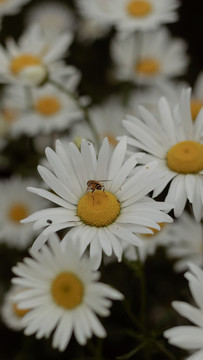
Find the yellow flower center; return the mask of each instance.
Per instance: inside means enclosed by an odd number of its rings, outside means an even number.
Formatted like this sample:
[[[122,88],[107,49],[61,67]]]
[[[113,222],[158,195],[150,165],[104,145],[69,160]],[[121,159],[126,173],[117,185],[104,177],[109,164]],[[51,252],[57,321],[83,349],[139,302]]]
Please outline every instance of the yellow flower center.
[[[193,121],[195,121],[196,118],[200,110],[203,106],[203,101],[198,100],[196,99],[192,99],[191,102],[191,113]]]
[[[160,232],[163,228],[165,225],[165,223],[158,223],[159,227],[160,225],[160,230],[153,228],[149,227],[149,230],[150,228],[153,232],[153,234],[145,234],[142,236],[147,237],[152,237],[156,235],[157,233],[161,233]]]
[[[140,0],[136,0],[132,1],[129,1],[127,5],[127,10],[128,14],[134,17],[144,17],[151,13],[152,9],[152,5],[148,1]]]
[[[10,68],[11,72],[15,75],[18,75],[21,71],[27,67],[41,65],[41,61],[37,56],[29,54],[22,54],[12,59],[11,63],[10,64]]]
[[[17,111],[12,109],[6,108],[2,110],[2,112],[4,119],[8,124],[12,124],[15,120],[17,116]]]
[[[152,75],[157,74],[160,70],[160,66],[159,62],[155,59],[151,58],[145,58],[145,59],[138,61],[135,68],[136,72],[147,75]]]
[[[82,283],[78,277],[72,273],[68,272],[64,272],[60,274],[53,280],[51,288],[51,292],[55,303],[62,307],[66,309],[72,309],[78,306],[82,301],[84,293],[84,288]]]
[[[182,141],[172,146],[167,155],[167,164],[170,169],[175,172],[184,174],[193,173],[197,173],[202,170],[203,170],[203,145],[195,141]]]
[[[19,316],[17,317],[22,318],[26,313],[30,311],[30,309],[20,309],[16,303],[13,303],[13,310],[16,316]]]
[[[8,217],[14,222],[19,223],[20,221],[21,220],[25,218],[29,215],[29,211],[27,206],[25,204],[21,203],[15,203],[17,204],[13,204],[8,211]]]
[[[113,194],[106,191],[104,192],[101,190],[97,191],[97,190],[93,193],[88,193],[83,196],[79,201],[78,206],[78,215],[84,223],[92,226],[101,227],[107,226],[114,222],[118,216],[120,212],[120,204],[116,197]]]
[[[35,105],[35,109],[41,114],[45,116],[49,116],[54,114],[58,112],[60,110],[61,106],[60,100],[53,96],[45,96],[38,99],[38,100]]]
[[[111,134],[109,133],[105,133],[103,137],[105,137],[103,138],[107,137],[110,145],[114,147],[116,147],[116,146],[118,142],[115,137]]]

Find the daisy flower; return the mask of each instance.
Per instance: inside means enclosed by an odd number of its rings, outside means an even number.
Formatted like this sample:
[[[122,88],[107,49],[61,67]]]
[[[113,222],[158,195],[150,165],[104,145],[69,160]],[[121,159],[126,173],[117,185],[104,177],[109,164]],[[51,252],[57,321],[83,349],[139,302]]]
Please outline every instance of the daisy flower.
[[[192,322],[195,326],[178,326],[165,331],[164,335],[168,340],[170,344],[189,351],[193,354],[185,359],[190,360],[202,360],[203,356],[203,271],[197,266],[191,263],[190,262],[189,267],[190,271],[186,272],[185,276],[189,283],[189,287],[194,300],[197,305],[197,307],[181,301],[173,301],[172,304],[174,308],[179,314],[187,319]]]
[[[106,101],[105,101],[99,105],[93,106],[89,109],[90,122],[94,127],[96,131],[101,144],[106,136],[107,137],[111,148],[114,149],[117,144],[116,136],[120,135],[124,135],[125,131],[121,123],[122,120],[127,111],[125,106],[123,106],[120,98],[116,96],[112,96]],[[93,134],[90,127],[85,122],[81,122],[72,125],[70,136],[62,139],[63,144],[67,144],[71,140],[78,144],[80,149],[82,137],[94,143],[95,141]]]
[[[88,1],[78,0],[77,3],[81,13],[85,18],[94,19],[100,23],[109,24],[114,25],[118,31],[131,32],[137,30],[144,31],[159,27],[159,25],[173,22],[177,20],[177,15],[176,11],[179,5],[179,2],[175,0],[86,0]]]
[[[154,229],[152,234],[148,234],[142,235],[139,236],[143,243],[143,245],[138,249],[139,253],[140,260],[144,263],[148,256],[151,256],[155,254],[157,247],[166,247],[171,241],[172,236],[171,235],[171,226],[167,224],[163,223],[160,224],[160,230]],[[124,255],[129,261],[133,261],[137,260],[137,253],[136,248],[131,245],[126,245],[125,243],[124,250]]]
[[[23,326],[21,321],[23,316],[30,310],[28,309],[20,309],[17,304],[14,300],[14,296],[20,292],[21,290],[22,292],[22,287],[16,286],[12,286],[9,290],[5,295],[3,301],[3,303],[1,309],[1,317],[6,326],[13,330],[18,331],[23,329]]]
[[[110,26],[106,24],[100,23],[93,19],[80,19],[77,29],[78,40],[81,42],[90,42],[103,37],[109,32],[110,28]]]
[[[39,26],[36,25],[32,27],[23,34],[19,40],[18,45],[12,37],[6,40],[6,48],[0,47],[0,81],[4,83],[14,83],[30,85],[38,85],[45,81],[48,78],[52,77],[52,73],[60,70],[62,66],[58,61],[67,54],[67,50],[72,40],[72,35],[67,32],[58,36],[52,43],[51,46],[43,35]]]
[[[0,182],[0,192],[1,196],[0,209],[0,243],[6,243],[8,246],[20,249],[25,249],[30,243],[33,237],[33,230],[29,223],[25,225],[20,223],[20,219],[21,220],[33,212],[43,208],[44,206],[48,206],[49,202],[42,199],[37,199],[30,194],[26,190],[26,186],[29,184],[37,183],[34,178],[24,179],[14,177],[10,179]]]
[[[11,281],[15,284],[26,289],[14,297],[20,309],[29,308],[31,309],[22,319],[26,335],[36,334],[36,338],[49,337],[53,331],[53,340],[52,344],[54,348],[64,351],[70,340],[72,333],[74,333],[76,339],[80,345],[86,344],[87,339],[91,338],[93,334],[99,337],[104,337],[106,333],[97,316],[108,316],[110,313],[109,309],[112,303],[111,300],[120,300],[124,297],[120,292],[103,283],[98,282],[99,277],[99,273],[92,270],[92,264],[90,260],[85,257],[81,259],[75,247],[71,246],[71,242],[64,250],[59,244],[59,241],[55,234],[50,240],[49,247],[45,245],[38,253],[32,254],[33,258],[25,258],[23,263],[19,263],[12,269],[16,277]]]
[[[13,15],[19,12],[20,8],[24,5],[30,1],[31,0],[4,0],[0,2],[0,16],[11,15]]]
[[[203,126],[203,114],[200,112],[195,122],[192,121],[190,106],[190,89],[182,91],[179,105],[174,107],[173,114],[165,97],[161,98],[158,103],[159,116],[155,117],[145,109],[140,106],[140,111],[141,119],[131,116],[127,116],[127,120],[123,120],[123,125],[133,137],[129,137],[128,141],[130,145],[135,146],[146,153],[142,159],[143,163],[157,159],[159,163],[156,169],[157,173],[161,174],[166,173],[165,177],[161,180],[160,184],[156,186],[153,196],[158,196],[169,183],[170,183],[166,201],[175,204],[174,213],[176,217],[180,216],[184,209],[187,199],[192,205],[194,215],[197,221],[201,220],[202,215],[203,195],[203,144],[201,139],[201,135]]]
[[[68,128],[72,122],[82,117],[81,111],[73,100],[66,94],[58,90],[57,88],[50,84],[47,84],[42,87],[31,87],[28,95],[24,88],[19,88],[16,91],[16,86],[9,88],[7,92],[8,96],[6,101],[9,106],[14,109],[18,107],[24,108],[24,111],[22,111],[12,124],[11,134],[15,136],[23,134],[34,136],[39,133],[44,134],[48,134],[55,130],[56,131],[61,131]]]
[[[169,256],[177,260],[175,263],[175,271],[184,271],[188,269],[188,262],[191,262],[201,267],[203,260],[203,228],[201,223],[197,223],[192,216],[185,212],[184,212],[179,219],[174,222],[171,226],[171,239],[170,246],[168,246],[167,252]]]
[[[72,31],[74,27],[75,20],[73,14],[67,5],[56,1],[46,1],[39,4],[34,4],[36,5],[30,7],[26,13],[25,21],[27,26],[29,27],[35,24],[39,24],[46,39],[50,42],[59,35],[67,31]]]
[[[119,34],[114,39],[111,45],[111,53],[114,65],[114,76],[120,80],[139,82],[137,83],[151,84],[159,82],[171,77],[179,76],[185,72],[188,61],[187,57],[185,53],[186,45],[182,39],[172,39],[167,29],[165,28],[160,28],[157,30],[149,33],[137,34],[139,35],[133,34],[125,38]]]
[[[108,257],[114,252],[120,262],[122,253],[121,239],[138,247],[142,242],[134,233],[151,233],[150,227],[161,229],[157,222],[172,222],[171,218],[161,210],[171,209],[172,205],[157,202],[146,196],[155,186],[159,180],[159,176],[156,171],[156,162],[140,167],[135,171],[137,153],[125,161],[127,146],[126,136],[124,137],[110,154],[109,143],[106,138],[101,147],[97,158],[93,145],[85,140],[81,143],[81,153],[75,144],[70,143],[67,152],[59,140],[56,143],[56,152],[49,148],[46,149],[46,155],[52,172],[39,165],[38,170],[45,183],[53,190],[51,192],[29,186],[28,190],[52,201],[60,207],[47,209],[34,213],[22,222],[35,222],[34,229],[45,228],[33,244],[33,250],[39,250],[50,234],[59,230],[72,228],[64,237],[63,242],[69,241],[70,237],[77,242],[82,254],[90,244],[90,256],[95,262],[95,269],[100,265],[103,251]]]
[[[195,83],[193,87],[192,94],[191,103],[191,107],[192,119],[194,120],[196,119],[199,112],[203,106],[203,72],[201,72],[198,76]]]

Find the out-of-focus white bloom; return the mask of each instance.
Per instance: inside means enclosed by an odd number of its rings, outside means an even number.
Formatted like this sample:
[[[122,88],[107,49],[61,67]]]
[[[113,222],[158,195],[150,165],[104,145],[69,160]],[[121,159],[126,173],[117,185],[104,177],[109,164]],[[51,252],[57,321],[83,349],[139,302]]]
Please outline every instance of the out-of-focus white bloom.
[[[1,317],[3,321],[7,326],[13,330],[18,331],[23,329],[22,321],[22,317],[30,310],[28,309],[21,309],[19,308],[14,300],[14,296],[20,292],[21,290],[22,292],[22,287],[16,286],[12,286],[9,291],[5,294],[1,308]]]
[[[66,94],[60,91],[51,84],[44,85],[46,86],[36,88],[32,87],[26,93],[24,88],[10,87],[7,92],[8,96],[7,103],[9,107],[15,109],[19,106],[23,110],[13,123],[11,130],[11,135],[16,136],[23,134],[34,136],[37,134],[48,134],[54,131],[61,131],[69,128],[72,122],[81,118],[81,111],[78,107],[75,101]]]
[[[201,267],[203,260],[203,227],[201,223],[197,223],[193,217],[186,212],[184,212],[180,218],[174,222],[171,226],[171,233],[172,233],[170,246],[169,246],[167,251],[169,256],[178,260],[175,263],[175,271],[184,271],[188,269],[187,265],[189,261]]]
[[[171,242],[171,238],[172,238],[170,229],[171,229],[172,224],[168,225],[169,224],[159,224],[161,228],[160,230],[152,229],[154,233],[153,234],[149,234],[141,235],[139,236],[143,243],[143,245],[137,249],[131,245],[126,246],[126,243],[124,246],[124,255],[128,260],[132,261],[137,260],[138,257],[137,252],[138,250],[140,259],[143,263],[145,261],[147,257],[155,254],[157,248],[161,246],[163,247],[167,247],[167,245]]]
[[[170,184],[166,201],[175,204],[174,213],[176,217],[180,216],[184,210],[187,199],[191,203],[196,220],[198,221],[202,218],[203,196],[203,145],[201,136],[203,128],[203,113],[200,112],[195,122],[192,121],[190,107],[190,89],[183,90],[180,98],[179,105],[174,108],[172,112],[166,98],[161,98],[158,103],[159,116],[154,117],[152,113],[141,107],[140,108],[140,118],[131,116],[127,116],[127,120],[122,121],[125,127],[133,137],[128,137],[128,143],[133,146],[142,150],[145,152],[145,156],[141,159],[143,163],[158,159],[159,163],[156,170],[160,175],[165,173],[163,180],[155,189],[153,195],[158,196],[170,182]]]
[[[203,72],[201,72],[198,76],[194,85],[192,93],[191,104],[191,111],[193,120],[195,120],[200,110],[202,109],[203,105]]]
[[[92,19],[81,19],[78,25],[77,32],[78,30],[78,37],[79,41],[90,42],[95,40],[104,36],[109,32],[110,26],[106,25],[108,24],[98,23],[96,20]]]
[[[50,43],[58,36],[64,32],[71,31],[74,29],[75,23],[74,15],[70,9],[65,3],[61,3],[58,1],[44,1],[30,7],[25,16],[25,20],[27,27],[33,26],[35,23],[39,24],[45,37]]]
[[[44,82],[49,78],[52,78],[52,72],[56,77],[56,73],[65,65],[60,61],[67,54],[67,50],[72,40],[72,34],[67,32],[58,36],[50,45],[42,33],[40,27],[36,25],[30,28],[20,37],[18,44],[11,38],[7,39],[6,44],[6,48],[0,47],[0,82],[5,83],[14,83],[30,85],[38,85]]]
[[[202,269],[191,263],[187,266],[189,266],[190,271],[186,272],[185,276],[189,283],[189,287],[192,295],[197,307],[181,301],[173,301],[172,304],[175,310],[182,316],[190,321],[195,325],[191,326],[192,325],[179,326],[169,329],[164,332],[164,336],[168,339],[169,343],[182,349],[190,351],[191,355],[185,358],[187,360],[202,360],[203,356],[203,273]]]
[[[1,0],[0,3],[0,16],[11,15],[13,15],[19,12],[21,7],[30,1],[31,0]]]
[[[0,242],[5,244],[10,247],[13,247],[19,249],[25,249],[30,243],[36,233],[36,231],[33,235],[33,228],[28,224],[25,225],[20,223],[20,219],[21,220],[26,217],[34,211],[39,210],[43,208],[43,206],[49,206],[49,202],[41,199],[37,199],[27,192],[26,187],[30,184],[37,183],[35,179],[31,179],[11,178],[11,179],[0,182],[0,192],[1,196],[0,209]]]
[[[173,22],[177,20],[177,15],[176,11],[179,5],[178,0],[85,0],[78,0],[77,3],[81,14],[87,19],[93,19],[99,23],[115,26],[117,30],[124,32],[132,32],[136,30],[150,30],[158,27],[159,25]]]
[[[112,300],[120,300],[124,297],[120,292],[103,283],[98,282],[99,277],[99,273],[92,270],[92,262],[86,257],[80,258],[77,247],[73,247],[71,243],[64,250],[60,245],[59,238],[53,234],[49,242],[49,247],[45,245],[38,253],[32,254],[33,258],[25,258],[23,263],[19,263],[12,269],[16,277],[11,281],[24,289],[14,297],[20,309],[30,308],[29,312],[22,318],[22,323],[25,329],[25,335],[36,334],[36,338],[49,337],[53,331],[53,340],[52,344],[54,348],[64,351],[68,344],[73,332],[79,345],[85,345],[88,339],[95,335],[99,337],[106,337],[106,332],[97,316],[107,317],[110,313],[109,309],[112,304]]]
[[[114,253],[120,262],[122,255],[121,240],[123,240],[136,246],[142,245],[141,240],[134,234],[141,233],[152,233],[149,227],[160,229],[159,222],[172,222],[171,217],[161,210],[170,210],[173,205],[155,201],[146,196],[160,180],[159,176],[156,171],[156,161],[143,167],[139,165],[134,174],[134,169],[137,163],[136,154],[126,159],[127,142],[124,136],[111,153],[108,140],[104,140],[97,157],[93,145],[83,139],[80,152],[73,142],[69,144],[68,149],[63,147],[60,141],[56,141],[56,152],[47,147],[46,152],[50,170],[39,165],[38,169],[43,179],[52,190],[48,191],[38,188],[29,187],[28,190],[52,201],[60,206],[36,212],[22,222],[33,222],[36,229],[45,228],[33,244],[33,250],[37,251],[42,247],[50,234],[60,230],[72,228],[63,239],[63,243],[68,242],[70,237],[77,243],[82,254],[90,244],[90,256],[94,261],[96,269],[100,266],[103,252],[108,256]],[[47,223],[47,219],[51,220],[51,224]]]
[[[89,110],[89,114],[90,122],[95,129],[101,144],[106,136],[113,151],[117,143],[116,137],[119,135],[124,135],[125,131],[123,127],[121,122],[124,117],[124,115],[128,112],[127,107],[122,104],[121,98],[113,96],[107,100],[99,105],[92,106]],[[95,146],[96,144],[95,139],[90,127],[84,122],[75,124],[71,129],[71,132],[69,137],[61,139],[64,145],[70,141],[74,141],[76,145],[81,143],[82,138],[92,142]]]
[[[172,39],[167,29],[165,28],[160,28],[154,32],[146,33],[133,34],[125,38],[119,34],[114,39],[111,46],[111,53],[114,65],[114,74],[117,79],[122,80],[133,81],[137,83],[151,84],[159,82],[169,78],[182,75],[186,69],[188,62],[185,52],[186,46],[185,42],[181,39]]]

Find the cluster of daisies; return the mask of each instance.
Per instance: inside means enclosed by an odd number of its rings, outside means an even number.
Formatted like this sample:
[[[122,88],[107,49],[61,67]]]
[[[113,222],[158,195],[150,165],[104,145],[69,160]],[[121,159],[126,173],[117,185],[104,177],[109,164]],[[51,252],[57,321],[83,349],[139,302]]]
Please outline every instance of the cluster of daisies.
[[[178,21],[179,1],[172,0],[76,0],[70,9],[66,3],[43,1],[37,3],[32,0],[2,0],[0,4],[0,18],[2,29],[9,15],[21,16],[23,23],[23,31],[17,40],[9,34],[0,46],[0,82],[2,86],[0,102],[0,169],[1,173],[0,188],[1,197],[0,210],[0,241],[2,249],[6,246],[8,250],[26,254],[25,258],[12,267],[12,284],[7,291],[2,290],[1,317],[6,326],[16,331],[23,330],[25,335],[35,334],[37,339],[52,336],[52,347],[64,352],[73,334],[79,345],[85,345],[93,335],[103,339],[107,334],[101,319],[110,315],[110,308],[113,300],[124,300],[126,294],[113,286],[99,280],[103,268],[113,263],[144,264],[148,258],[155,256],[158,248],[164,249],[167,258],[172,261],[176,272],[186,271],[185,276],[197,307],[182,301],[173,301],[172,306],[180,315],[193,322],[193,326],[185,325],[167,329],[162,333],[169,343],[190,352],[188,360],[201,360],[203,355],[203,273],[201,269],[203,262],[203,130],[203,73],[199,74],[193,88],[176,78],[185,74],[189,61],[184,40],[172,37],[166,25]],[[93,100],[89,94],[79,95],[79,86],[83,75],[71,61],[71,50],[73,45],[89,48],[102,39],[108,38],[110,64],[106,72],[106,82],[128,90],[114,92],[99,103]],[[35,174],[37,164],[40,177]]]

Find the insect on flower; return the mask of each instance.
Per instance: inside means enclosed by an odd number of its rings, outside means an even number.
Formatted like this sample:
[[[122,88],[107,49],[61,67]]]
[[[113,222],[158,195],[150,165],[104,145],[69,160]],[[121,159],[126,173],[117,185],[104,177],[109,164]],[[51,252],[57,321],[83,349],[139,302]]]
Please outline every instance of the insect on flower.
[[[93,192],[96,190],[103,190],[103,191],[105,195],[105,188],[103,183],[101,182],[105,182],[110,181],[112,180],[88,180],[87,183],[87,191],[91,191],[93,198],[93,204],[94,202],[94,197]]]

